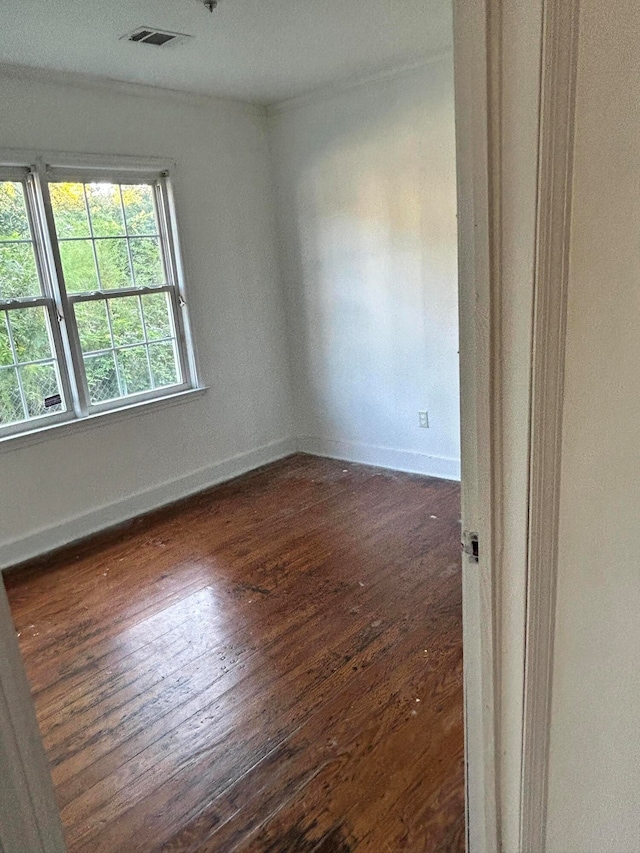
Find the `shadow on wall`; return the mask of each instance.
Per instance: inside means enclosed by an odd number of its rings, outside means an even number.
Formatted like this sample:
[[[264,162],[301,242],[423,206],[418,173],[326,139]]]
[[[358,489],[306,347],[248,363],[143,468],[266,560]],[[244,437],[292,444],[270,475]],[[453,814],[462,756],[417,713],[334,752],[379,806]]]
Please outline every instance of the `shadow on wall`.
[[[447,58],[406,77],[353,90],[282,113],[276,122],[276,154],[280,168],[280,220],[284,239],[288,310],[292,342],[292,373],[299,403],[298,434],[459,460],[459,419],[455,151],[452,67]],[[428,409],[431,429],[419,430],[417,412]]]

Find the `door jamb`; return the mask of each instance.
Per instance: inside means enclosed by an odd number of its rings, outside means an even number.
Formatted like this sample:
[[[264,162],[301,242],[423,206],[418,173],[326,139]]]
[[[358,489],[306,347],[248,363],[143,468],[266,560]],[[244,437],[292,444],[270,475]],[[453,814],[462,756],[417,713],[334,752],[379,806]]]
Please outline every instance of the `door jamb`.
[[[495,428],[490,365],[495,317],[495,302],[491,289],[493,266],[491,247],[494,232],[496,157],[494,133],[500,125],[495,120],[495,75],[491,70],[488,12],[492,0],[454,0],[454,51],[457,179],[458,183],[458,242],[462,449],[462,524],[479,535],[479,562],[472,564],[463,556],[463,593],[466,835],[468,852],[496,853],[499,849],[496,704],[499,673],[495,669],[495,638],[497,602],[494,596],[494,548],[495,512],[498,504],[495,486],[499,484],[492,465],[498,446],[488,453],[485,442],[499,440],[500,431]]]
[[[0,575],[0,761],[3,777],[0,787],[0,849],[5,853],[64,853],[65,847],[59,813],[54,794],[49,768],[35,714],[35,708],[25,674],[3,582]]]
[[[546,0],[543,21],[541,98],[539,152],[531,396],[530,479],[528,555],[520,831],[520,853],[545,853],[547,802],[558,548],[564,372],[571,222],[575,103],[578,49],[579,0]]]

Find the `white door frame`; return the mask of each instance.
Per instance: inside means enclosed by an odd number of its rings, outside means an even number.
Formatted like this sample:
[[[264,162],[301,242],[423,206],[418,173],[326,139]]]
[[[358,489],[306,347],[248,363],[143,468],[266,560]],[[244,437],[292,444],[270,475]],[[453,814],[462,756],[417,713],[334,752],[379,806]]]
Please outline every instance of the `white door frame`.
[[[0,850],[5,853],[64,853],[65,849],[61,824],[50,775],[49,766],[42,743],[33,704],[20,653],[3,583],[0,581],[0,764],[2,778],[0,784]]]
[[[464,528],[479,533],[480,562],[464,561],[465,748],[467,771],[467,834],[470,853],[544,853],[546,790],[553,640],[568,245],[569,241],[578,0],[454,0],[456,89]],[[0,763],[4,774],[0,791],[0,849],[5,853],[63,853],[65,848],[49,771],[4,589],[0,582]]]
[[[533,315],[528,559],[523,711],[522,766],[520,801],[520,853],[544,853],[546,841],[549,746],[557,575],[562,426],[567,302],[568,294],[576,84],[578,56],[579,0],[546,0],[543,22],[537,216]]]
[[[545,846],[548,747],[551,695],[566,302],[570,225],[574,107],[579,0],[455,0],[455,42],[462,416],[463,528],[479,534],[480,562],[463,562],[465,686],[465,738],[467,773],[467,844],[471,853],[543,853]]]
[[[456,102],[456,151],[458,194],[458,251],[462,474],[462,529],[479,535],[479,560],[476,565],[463,555],[463,599],[466,801],[467,850],[480,853],[498,851],[497,818],[496,735],[494,681],[495,637],[492,568],[492,523],[493,487],[490,455],[486,443],[495,432],[491,426],[490,341],[491,314],[490,203],[489,85],[488,58],[485,41],[488,27],[488,10],[485,0],[458,0],[454,4],[454,55]]]

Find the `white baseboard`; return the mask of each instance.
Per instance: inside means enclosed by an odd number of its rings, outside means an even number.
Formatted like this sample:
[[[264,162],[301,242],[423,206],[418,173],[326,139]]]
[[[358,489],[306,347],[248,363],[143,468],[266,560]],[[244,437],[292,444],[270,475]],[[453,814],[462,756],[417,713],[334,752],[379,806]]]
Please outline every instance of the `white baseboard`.
[[[297,439],[289,438],[232,457],[178,479],[127,497],[120,501],[103,506],[54,526],[39,530],[26,537],[7,543],[0,548],[0,567],[6,568],[41,555],[68,544],[198,492],[294,453],[297,448]]]
[[[298,438],[298,448],[301,452],[375,466],[451,480],[460,481],[461,477],[460,459],[442,457],[360,443],[314,437]]]
[[[60,524],[41,529],[25,537],[2,545],[0,549],[0,570],[34,558],[58,548],[236,477],[254,469],[299,451],[311,454],[452,480],[460,480],[460,460],[452,459],[364,444],[312,437],[285,439],[235,456],[185,476],[69,519]]]

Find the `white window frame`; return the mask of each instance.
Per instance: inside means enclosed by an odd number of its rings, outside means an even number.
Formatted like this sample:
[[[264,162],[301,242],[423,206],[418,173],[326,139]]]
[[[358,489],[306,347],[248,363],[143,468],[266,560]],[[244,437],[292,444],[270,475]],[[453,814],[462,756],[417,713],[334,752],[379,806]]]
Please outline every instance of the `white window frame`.
[[[0,181],[18,181],[24,184],[27,198],[27,214],[33,237],[37,271],[43,292],[42,296],[0,301],[0,311],[42,306],[48,313],[54,352],[59,368],[60,389],[66,405],[65,411],[28,419],[0,427],[0,440],[26,435],[65,423],[82,421],[104,413],[135,408],[142,403],[174,397],[185,392],[200,389],[191,326],[189,319],[173,189],[170,175],[175,165],[172,161],[135,158],[0,150]],[[162,257],[167,282],[161,286],[144,286],[68,295],[66,289],[48,184],[60,181],[125,183],[145,183],[153,185]],[[119,297],[161,292],[168,293],[172,310],[171,315],[181,373],[181,383],[129,395],[99,403],[91,403],[73,306],[81,302],[115,299]]]

